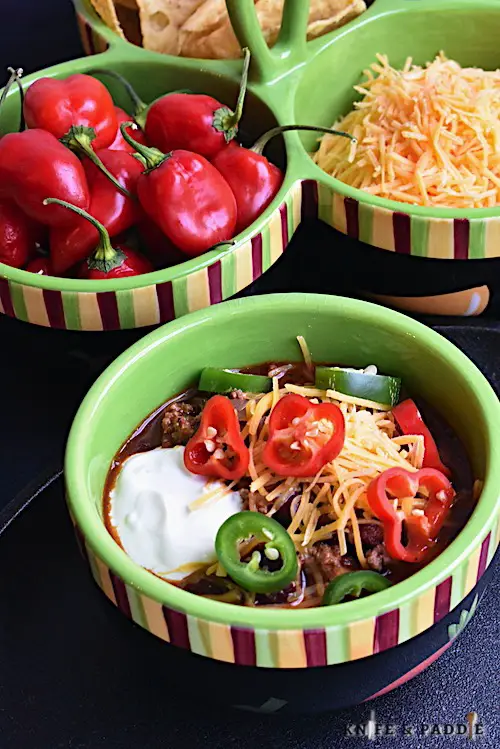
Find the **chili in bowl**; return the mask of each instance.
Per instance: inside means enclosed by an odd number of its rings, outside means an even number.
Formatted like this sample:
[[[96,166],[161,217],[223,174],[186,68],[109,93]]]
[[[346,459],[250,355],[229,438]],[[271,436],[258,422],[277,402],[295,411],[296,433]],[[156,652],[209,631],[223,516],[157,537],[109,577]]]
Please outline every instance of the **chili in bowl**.
[[[282,701],[284,711],[336,708],[365,700],[408,679],[446,649],[478,603],[498,541],[499,491],[497,428],[500,404],[483,376],[457,348],[429,329],[394,312],[362,302],[317,295],[290,294],[243,299],[188,316],[150,334],[122,356],[101,376],[83,403],[71,430],[66,457],[67,502],[95,580],[112,602],[145,629],[173,645],[165,655],[192,697],[207,680],[224,679],[227,704],[258,707],[272,697]],[[142,635],[131,627],[130,641]]]

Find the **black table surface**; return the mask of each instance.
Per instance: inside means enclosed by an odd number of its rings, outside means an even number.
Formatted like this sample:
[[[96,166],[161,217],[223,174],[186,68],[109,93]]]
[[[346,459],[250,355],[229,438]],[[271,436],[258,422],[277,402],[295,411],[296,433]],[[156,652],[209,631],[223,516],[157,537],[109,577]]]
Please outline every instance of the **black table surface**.
[[[36,614],[44,609],[44,599],[33,596],[33,608],[22,623],[9,618],[9,606],[0,607],[0,749],[114,748],[200,746],[208,749],[235,746],[283,747],[311,749],[364,745],[367,740],[344,737],[349,723],[367,721],[373,708],[379,722],[420,727],[423,723],[463,723],[467,712],[475,710],[486,727],[488,735],[478,740],[479,746],[500,747],[498,719],[498,603],[498,574],[473,620],[455,646],[416,680],[371,704],[337,714],[283,721],[242,714],[215,714],[198,705],[182,706],[162,700],[160,675],[142,674],[147,686],[124,683],[122,693],[107,694],[88,679],[100,677],[95,662],[87,670],[85,661],[92,656],[92,636],[81,651],[75,650],[71,635],[45,615],[44,629],[36,630]],[[0,377],[3,435],[0,457],[0,528],[34,494],[39,484],[60,470],[67,431],[79,402],[94,379],[117,354],[148,331],[141,330],[104,334],[84,334],[42,329],[0,316],[2,351]],[[23,66],[27,72],[82,54],[70,0],[2,0],[0,34],[0,70],[8,65]],[[36,497],[0,538],[2,601],[20,584],[19,595],[25,595],[25,584],[42,589],[35,570],[20,567],[16,578],[16,554],[37,537],[40,554],[44,555],[43,534],[57,547],[58,539],[53,527],[44,529],[44,502],[62,503],[61,486],[57,482]],[[320,256],[310,263],[321,244],[323,228],[312,226],[299,231],[284,258],[247,294],[289,290],[326,291],[353,294],[348,278],[331,276],[318,287]],[[471,356],[499,388],[500,323],[482,319],[456,324],[449,320],[429,320]],[[425,748],[462,745],[465,738],[418,736],[372,741],[367,746],[416,746]],[[19,627],[13,646],[6,647],[14,624]],[[66,549],[64,522],[61,518],[61,550]],[[51,565],[46,558],[41,568],[49,575]],[[78,578],[71,596],[75,596],[83,583]],[[116,628],[132,626],[117,617]]]

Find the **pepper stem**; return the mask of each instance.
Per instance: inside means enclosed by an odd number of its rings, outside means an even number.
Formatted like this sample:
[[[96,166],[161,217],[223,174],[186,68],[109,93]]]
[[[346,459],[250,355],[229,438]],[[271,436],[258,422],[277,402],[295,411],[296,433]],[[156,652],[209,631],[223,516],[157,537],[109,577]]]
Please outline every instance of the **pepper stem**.
[[[127,93],[132,103],[134,111],[133,116],[136,121],[144,111],[148,109],[148,105],[141,99],[130,82],[119,73],[110,69],[99,69],[93,69],[88,72],[92,75],[96,74],[108,76],[119,82],[123,87]]]
[[[113,70],[103,69],[97,69],[89,70],[90,74],[109,76],[118,81],[125,89],[132,103],[133,109],[133,120],[144,130],[148,111],[152,104],[146,104],[139,96],[129,81],[120,74]],[[176,93],[193,93],[188,89],[179,89],[163,95],[166,96]]]
[[[148,172],[160,166],[169,156],[158,149],[139,143],[133,139],[127,131],[128,128],[138,128],[133,122],[125,122],[120,125],[121,132],[124,139],[129,145],[135,149],[140,160],[145,165],[147,173]]]
[[[43,205],[56,204],[66,208],[72,211],[92,224],[99,234],[99,240],[94,251],[92,258],[89,262],[89,267],[96,267],[107,272],[113,268],[120,265],[125,257],[124,253],[120,250],[113,247],[111,241],[109,233],[104,225],[84,210],[65,201],[54,198],[47,198],[43,201]]]
[[[15,69],[8,66],[7,70],[10,76],[0,96],[0,109],[1,109],[14,81],[17,85],[19,90],[21,102],[19,132],[23,131],[25,126],[24,113],[24,92],[20,78],[23,74],[23,69],[21,68]]]
[[[242,116],[244,103],[247,89],[249,68],[251,58],[251,54],[248,48],[243,49],[244,56],[243,67],[236,107],[234,111],[226,107],[221,107],[214,112],[213,127],[218,131],[223,133],[227,144],[236,136],[238,124]]]
[[[349,138],[353,143],[357,142],[356,138],[350,134],[345,132],[318,126],[292,125],[285,126],[280,126],[273,128],[262,135],[251,148],[250,150],[260,155],[269,141],[276,136],[288,131],[308,131],[319,132]]]
[[[96,136],[94,129],[90,127],[80,126],[72,126],[68,132],[61,140],[62,143],[72,150],[86,156],[114,185],[122,194],[129,198],[133,198],[132,194],[123,186],[105,166],[101,160],[96,154],[90,145]]]

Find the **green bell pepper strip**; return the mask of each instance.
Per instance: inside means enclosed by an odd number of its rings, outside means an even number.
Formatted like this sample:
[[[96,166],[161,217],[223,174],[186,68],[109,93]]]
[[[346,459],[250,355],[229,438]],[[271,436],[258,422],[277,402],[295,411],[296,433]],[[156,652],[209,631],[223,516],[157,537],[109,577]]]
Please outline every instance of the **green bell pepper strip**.
[[[315,384],[319,389],[331,389],[344,394],[382,404],[392,406],[396,405],[399,399],[401,384],[401,379],[394,377],[349,370],[337,367],[316,367]]]
[[[354,572],[341,574],[329,583],[323,596],[322,605],[330,605],[342,603],[347,596],[359,597],[363,590],[369,593],[374,593],[379,592],[393,585],[388,579],[376,572],[367,570],[361,570]]]
[[[202,370],[199,383],[199,390],[207,392],[213,392],[222,394],[230,392],[234,390],[240,390],[244,392],[258,393],[269,392],[272,386],[272,382],[270,378],[262,376],[237,372],[226,369],[222,369],[207,367]]]
[[[215,540],[215,547],[218,559],[230,577],[245,590],[257,593],[270,593],[280,591],[295,579],[298,573],[298,564],[295,546],[287,531],[275,520],[257,512],[242,511],[228,518],[220,527]],[[276,570],[270,570],[260,567],[261,557],[260,551],[254,551],[249,562],[243,562],[240,558],[239,543],[253,536],[258,541],[265,543],[264,555],[273,560],[281,557],[281,567]]]

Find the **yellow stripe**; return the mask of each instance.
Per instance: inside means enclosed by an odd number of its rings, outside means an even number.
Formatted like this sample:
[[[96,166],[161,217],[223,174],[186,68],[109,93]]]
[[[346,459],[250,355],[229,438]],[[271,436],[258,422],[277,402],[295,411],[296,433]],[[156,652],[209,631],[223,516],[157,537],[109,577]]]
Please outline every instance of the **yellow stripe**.
[[[434,621],[435,589],[433,588],[424,593],[411,604],[411,614],[412,628],[413,636],[427,629],[433,625]]]
[[[160,315],[158,302],[155,285],[141,288],[134,289],[132,294],[135,322],[137,327],[153,325],[160,323]]]
[[[292,194],[292,218],[294,230],[300,224],[301,220],[301,215],[302,195],[303,187],[301,181],[294,186]]]
[[[141,594],[140,598],[143,608],[148,630],[153,634],[167,642],[170,642],[169,631],[166,623],[161,604]]]
[[[109,570],[100,559],[100,558],[94,555],[94,560],[99,572],[100,578],[100,584],[102,589],[105,594],[110,600],[113,604],[117,605],[116,599],[110,577]]]
[[[81,329],[84,330],[103,330],[102,320],[97,300],[97,293],[83,292],[77,295],[80,315]]]
[[[42,289],[28,286],[23,286],[22,288],[27,314],[27,318],[29,322],[43,326],[50,327],[50,324],[47,312]]]
[[[428,253],[428,257],[440,259],[454,259],[454,241],[453,220],[440,220],[434,219],[429,221]]]
[[[480,558],[481,546],[478,546],[469,558],[467,565],[467,570],[465,578],[464,591],[464,599],[469,594],[476,584]]]
[[[281,255],[283,251],[283,245],[281,223],[281,212],[278,210],[272,214],[269,223],[270,258],[271,263],[274,263]]]
[[[282,668],[302,668],[307,666],[307,659],[303,634],[301,631],[285,630],[270,633],[270,637],[275,638],[275,647],[273,649],[277,657],[277,667]]]
[[[333,198],[333,226],[338,230],[343,233],[347,233],[347,225],[344,199],[342,195],[334,193]]]
[[[186,290],[189,310],[193,311],[205,308],[210,306],[210,299],[208,273],[207,269],[203,269],[189,275],[186,280]]]
[[[362,658],[373,654],[375,619],[374,618],[363,621],[355,622],[348,625],[348,632],[350,660]]]
[[[484,250],[485,256],[491,258],[500,256],[500,219],[496,218],[493,218],[485,221],[486,226],[485,229],[485,246]]]
[[[393,212],[383,209],[375,208],[373,213],[372,236],[371,244],[380,248],[391,251],[395,251],[393,223]]]
[[[250,239],[242,245],[235,253],[235,262],[236,288],[239,290],[245,288],[252,283],[253,279],[252,254],[252,247]]]
[[[214,659],[231,663],[235,663],[234,649],[231,635],[231,631],[229,626],[206,621],[199,619],[198,624],[200,635],[206,645],[207,654]]]

